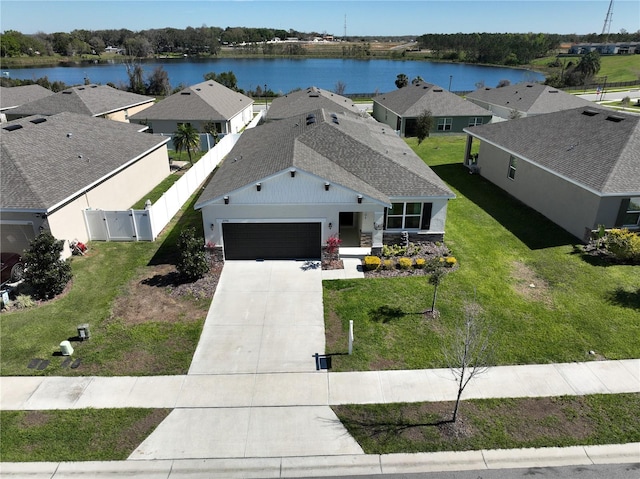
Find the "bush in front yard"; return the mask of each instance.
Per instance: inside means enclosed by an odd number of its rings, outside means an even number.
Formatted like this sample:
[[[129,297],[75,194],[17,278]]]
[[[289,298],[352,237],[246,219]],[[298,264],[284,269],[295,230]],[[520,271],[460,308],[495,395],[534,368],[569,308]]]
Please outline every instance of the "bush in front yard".
[[[411,268],[412,264],[412,260],[406,257],[402,257],[398,259],[398,265],[400,269],[407,270]]]
[[[417,269],[424,269],[426,265],[426,260],[423,258],[417,258],[415,262],[414,267]]]
[[[206,252],[202,243],[202,239],[195,237],[195,228],[187,228],[180,233],[177,245],[179,253],[176,268],[183,277],[190,281],[194,281],[203,277],[208,272],[210,267]]]
[[[26,265],[24,276],[25,283],[30,286],[36,299],[50,299],[61,293],[72,278],[71,264],[60,257],[64,247],[64,241],[58,240],[49,232],[42,232],[31,243],[29,250],[23,256],[23,260]]]
[[[611,229],[606,236],[606,248],[620,260],[637,262],[640,261],[640,235],[632,232],[626,229]]]
[[[380,267],[381,261],[380,257],[376,256],[365,256],[364,261],[364,266],[365,270],[370,271],[378,269]]]

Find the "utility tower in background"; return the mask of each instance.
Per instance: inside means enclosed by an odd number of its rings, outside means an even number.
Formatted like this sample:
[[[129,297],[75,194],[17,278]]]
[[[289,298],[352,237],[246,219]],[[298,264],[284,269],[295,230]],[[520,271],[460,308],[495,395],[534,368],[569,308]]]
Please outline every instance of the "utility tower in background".
[[[344,32],[343,37],[346,41],[347,31],[347,17],[345,13],[344,20]]]
[[[610,1],[607,13],[605,19],[602,31],[602,35],[606,35],[605,40],[605,44],[608,40],[608,36],[609,36],[612,19],[613,9],[614,0],[610,0]]]

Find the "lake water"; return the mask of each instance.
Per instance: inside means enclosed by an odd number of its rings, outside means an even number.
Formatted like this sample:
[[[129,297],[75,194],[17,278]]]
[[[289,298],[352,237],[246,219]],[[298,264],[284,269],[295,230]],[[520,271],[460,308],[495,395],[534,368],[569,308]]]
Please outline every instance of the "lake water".
[[[277,93],[287,93],[295,89],[314,86],[333,91],[338,81],[346,85],[345,93],[381,93],[396,90],[395,81],[398,74],[403,73],[411,80],[419,75],[426,81],[454,91],[474,91],[478,82],[493,88],[502,80],[508,80],[512,83],[527,81],[544,81],[544,75],[532,71],[500,67],[418,61],[385,60],[327,59],[308,58],[302,59],[285,58],[251,59],[234,58],[208,59],[177,58],[142,62],[145,76],[150,74],[157,66],[161,66],[167,71],[172,88],[180,84],[191,85],[204,81],[203,75],[212,71],[218,73],[232,71],[236,76],[239,87],[245,90],[254,90],[259,85]],[[93,83],[105,84],[111,82],[117,85],[128,83],[125,64],[115,62],[96,64],[91,63],[41,68],[2,69],[3,75],[18,79],[35,79],[47,76],[50,81],[61,81],[68,85],[83,84],[86,77]]]

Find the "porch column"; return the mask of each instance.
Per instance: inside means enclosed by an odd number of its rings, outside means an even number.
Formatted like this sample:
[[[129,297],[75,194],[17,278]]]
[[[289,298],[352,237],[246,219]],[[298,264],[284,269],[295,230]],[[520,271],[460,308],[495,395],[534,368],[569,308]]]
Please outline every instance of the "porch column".
[[[384,220],[384,211],[377,211],[373,213],[374,223],[374,229],[372,235],[372,248],[382,248],[383,244]]]
[[[463,162],[466,167],[470,164],[470,158],[473,140],[473,138],[471,135],[467,135],[465,151]]]

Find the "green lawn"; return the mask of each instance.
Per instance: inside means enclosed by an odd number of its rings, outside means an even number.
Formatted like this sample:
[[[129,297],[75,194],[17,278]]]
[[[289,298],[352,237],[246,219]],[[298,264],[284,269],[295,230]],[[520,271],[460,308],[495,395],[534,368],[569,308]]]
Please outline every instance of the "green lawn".
[[[91,242],[88,256],[72,257],[73,281],[68,293],[41,306],[13,312],[2,312],[2,333],[0,340],[0,369],[2,375],[78,375],[183,374],[187,371],[201,332],[209,302],[190,298],[177,298],[174,304],[179,306],[181,302],[196,301],[201,313],[200,320],[182,321],[153,320],[137,322],[127,321],[113,312],[115,298],[127,295],[129,282],[140,275],[148,266],[171,263],[176,253],[175,245],[180,231],[187,226],[195,226],[198,232],[202,229],[199,213],[193,210],[194,196],[155,242]],[[64,357],[58,355],[60,341],[76,336],[77,326],[84,323],[89,324],[92,337],[89,341],[72,343],[75,350],[74,358],[82,358],[82,367],[75,369],[64,367]],[[48,367],[41,371],[26,367],[32,359],[50,360]]]
[[[89,409],[83,410],[48,411],[0,411],[0,420],[2,424],[0,431],[0,456],[4,462],[85,461],[125,460],[171,411],[167,409]]]
[[[592,349],[598,359],[640,358],[640,266],[609,266],[590,261],[574,251],[577,239],[510,197],[479,176],[470,174],[462,165],[465,137],[430,137],[419,146],[415,140],[409,140],[410,145],[454,191],[457,198],[449,202],[445,242],[459,262],[459,268],[446,275],[438,291],[439,318],[429,320],[421,313],[431,306],[433,288],[424,277],[324,281],[324,303],[328,353],[334,353],[332,368],[338,371],[445,367],[442,352],[443,346],[451,338],[452,324],[464,314],[465,305],[472,301],[479,303],[484,318],[492,325],[496,365],[584,361],[594,357],[587,354]],[[347,350],[348,320],[354,320],[354,350],[351,356],[339,354]],[[385,308],[399,308],[400,314],[384,315]]]
[[[637,413],[640,408],[640,394],[621,394],[616,395],[566,396],[549,398],[493,399],[464,401],[459,412],[459,422],[455,427],[443,420],[451,417],[453,403],[424,403],[333,406],[336,413],[349,432],[358,442],[367,454],[378,454],[520,448],[629,443],[640,441],[640,421]]]
[[[601,68],[595,77],[600,78],[607,77],[607,82],[617,82],[636,81],[640,85],[640,67],[638,63],[637,55],[614,55],[610,56],[600,56]],[[546,66],[557,58],[553,56],[536,59],[532,63],[532,68],[537,68],[548,74],[550,71],[554,71],[560,72],[561,68],[550,68]],[[579,56],[572,57],[560,58],[560,61],[572,62],[575,64],[581,60]]]

